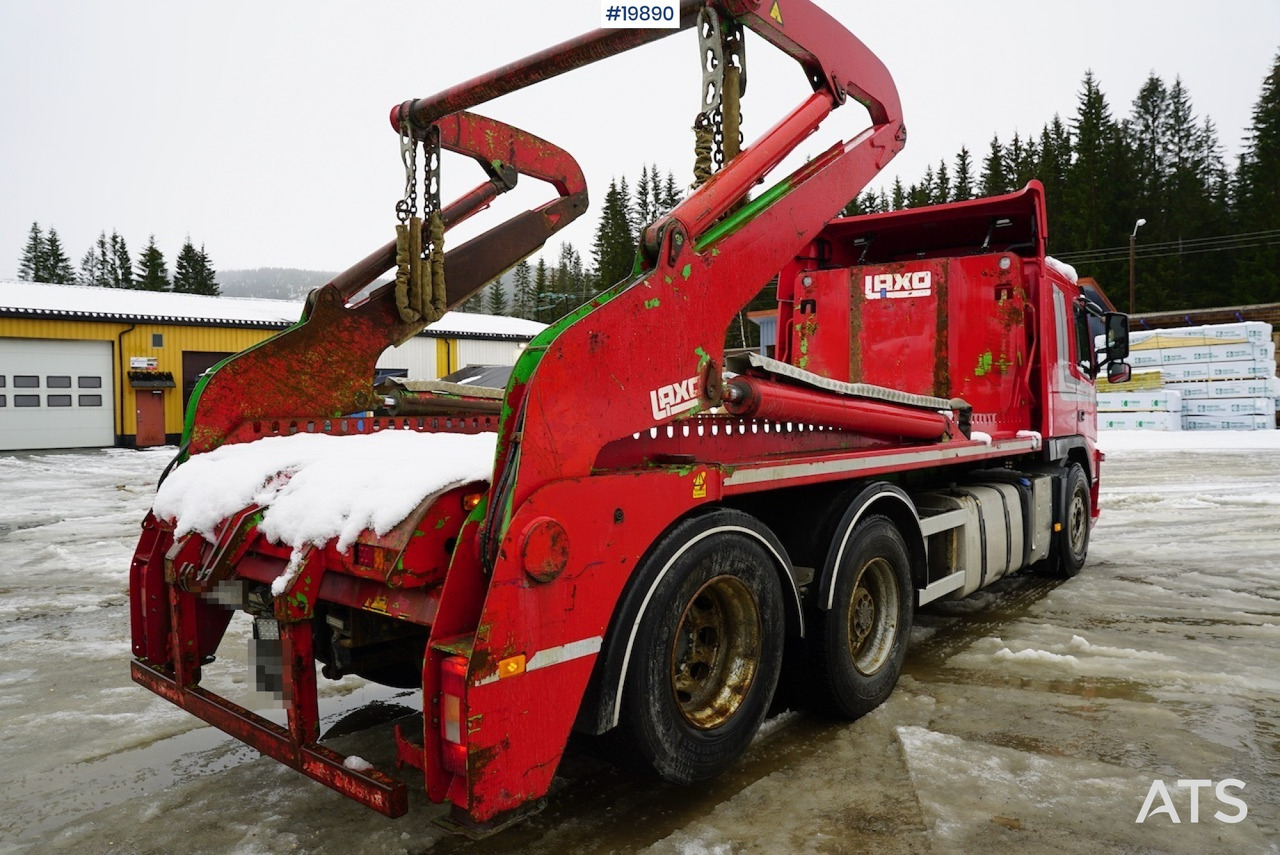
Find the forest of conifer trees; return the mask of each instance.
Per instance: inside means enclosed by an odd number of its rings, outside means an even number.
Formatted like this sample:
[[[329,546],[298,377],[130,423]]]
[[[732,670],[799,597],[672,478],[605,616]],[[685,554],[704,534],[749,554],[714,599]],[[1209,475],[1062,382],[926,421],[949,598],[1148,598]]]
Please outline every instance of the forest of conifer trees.
[[[1280,302],[1280,58],[1278,54],[1258,96],[1237,164],[1228,164],[1218,130],[1209,115],[1199,113],[1180,78],[1169,82],[1151,74],[1124,113],[1112,107],[1093,73],[1085,73],[1074,112],[1066,119],[1055,113],[1035,135],[994,136],[980,152],[966,148],[930,167],[914,182],[895,177],[888,189],[868,190],[850,202],[846,215],[889,211],[1014,191],[1035,178],[1045,185],[1050,221],[1050,252],[1103,284],[1119,308],[1126,309],[1130,237],[1139,218],[1147,220],[1136,236],[1137,312]],[[612,180],[603,199],[588,264],[572,245],[561,244],[557,261],[522,262],[503,282],[490,285],[464,308],[552,322],[632,271],[638,231],[679,203],[686,192],[670,170],[664,174],[653,164],[644,167],[633,189],[626,176]]]

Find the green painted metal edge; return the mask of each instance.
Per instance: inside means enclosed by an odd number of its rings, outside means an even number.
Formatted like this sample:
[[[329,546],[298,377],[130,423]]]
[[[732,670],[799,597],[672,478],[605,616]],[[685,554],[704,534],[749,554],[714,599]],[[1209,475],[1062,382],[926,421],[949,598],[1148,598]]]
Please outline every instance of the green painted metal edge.
[[[739,210],[703,234],[695,244],[696,251],[701,252],[723,237],[737,230],[761,213],[793,189],[792,181],[788,177],[767,190],[758,198],[749,202]]]

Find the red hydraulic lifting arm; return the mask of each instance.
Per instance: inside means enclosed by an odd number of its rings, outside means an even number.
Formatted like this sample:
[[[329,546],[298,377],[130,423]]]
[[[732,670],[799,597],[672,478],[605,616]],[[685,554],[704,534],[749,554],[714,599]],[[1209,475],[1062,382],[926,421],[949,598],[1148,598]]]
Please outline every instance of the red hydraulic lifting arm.
[[[236,432],[255,419],[331,418],[376,407],[371,381],[378,356],[388,347],[416,333],[424,324],[403,322],[397,313],[391,285],[372,292],[368,299],[349,307],[348,301],[394,267],[396,246],[392,240],[311,295],[302,321],[275,337],[226,361],[200,383],[189,409],[183,443],[188,453],[200,453],[241,437]],[[550,202],[516,215],[445,254],[447,305],[453,307],[532,251],[587,210],[587,188],[579,165],[565,150],[524,131],[474,113],[457,112],[438,122],[441,148],[474,157],[490,178],[442,209],[446,229],[484,209],[496,196],[514,187],[518,173],[550,183],[558,193]]]
[[[545,795],[586,688],[595,656],[630,572],[664,528],[693,506],[682,473],[656,465],[615,474],[597,469],[602,449],[719,404],[725,333],[736,313],[816,236],[905,143],[896,89],[884,65],[841,24],[809,0],[710,0],[682,3],[682,26],[703,6],[736,20],[799,61],[814,92],[643,235],[638,272],[552,326],[532,342],[515,365],[505,404],[490,495],[459,535],[424,664],[424,697],[438,696],[447,658],[455,692],[466,694],[466,743],[461,757],[445,763],[439,737],[428,733],[423,754],[430,797],[450,800],[475,823],[485,823]],[[409,124],[419,133],[446,114],[660,37],[653,31],[603,31],[588,34],[427,99],[403,102],[392,111],[392,125]],[[850,97],[866,106],[872,125],[829,148],[751,201],[748,192]],[[722,473],[715,462],[693,461],[706,479],[694,487],[694,500],[713,501],[720,496]],[[499,679],[495,669],[516,654],[538,663],[514,679]],[[529,566],[551,556],[555,567],[530,581]]]
[[[723,364],[724,333],[737,312],[904,146],[905,134],[897,91],[885,65],[839,22],[809,0],[707,0],[705,4],[683,4],[682,14],[703,5],[729,15],[800,62],[815,92],[666,216],[646,229],[640,243],[647,270],[605,293],[542,336],[518,363],[509,402],[514,416],[503,428],[496,476],[501,476],[512,451],[510,441],[524,408],[536,403],[538,418],[523,422],[519,476],[495,477],[495,490],[504,485],[512,491],[490,507],[516,507],[542,484],[556,479],[586,475],[606,443],[665,421],[650,405],[651,393],[694,379],[701,389],[698,410],[716,405],[715,381]],[[748,191],[814,132],[824,119],[851,97],[866,107],[873,125],[821,154],[740,209]],[[521,87],[522,68],[567,70],[562,64],[592,62],[617,31],[604,30],[561,45],[565,57],[557,61],[554,48],[502,69],[512,79],[499,86],[490,75],[471,82],[471,97],[488,97]],[[466,85],[427,100],[407,102],[398,108],[399,117],[430,116],[440,105],[469,104]],[[641,353],[628,345],[635,341],[647,342]],[[504,521],[491,520],[489,529],[506,527]],[[567,426],[573,425],[572,442],[564,441]]]

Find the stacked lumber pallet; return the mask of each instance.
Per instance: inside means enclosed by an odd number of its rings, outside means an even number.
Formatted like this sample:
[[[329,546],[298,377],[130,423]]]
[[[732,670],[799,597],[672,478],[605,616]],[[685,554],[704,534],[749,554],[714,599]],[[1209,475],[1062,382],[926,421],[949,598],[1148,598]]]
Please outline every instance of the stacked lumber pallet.
[[[1099,429],[1212,430],[1249,430],[1274,429],[1280,400],[1280,378],[1276,378],[1276,360],[1271,324],[1257,322],[1239,323],[1132,332],[1129,363],[1134,369],[1133,379],[1123,384],[1098,383]]]

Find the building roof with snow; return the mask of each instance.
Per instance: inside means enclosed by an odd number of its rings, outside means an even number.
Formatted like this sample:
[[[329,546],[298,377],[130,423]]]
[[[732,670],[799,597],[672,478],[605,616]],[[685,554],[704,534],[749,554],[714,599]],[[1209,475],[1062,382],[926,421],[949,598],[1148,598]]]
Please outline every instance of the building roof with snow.
[[[215,297],[203,295],[3,280],[0,284],[0,317],[189,325],[268,329],[288,327],[301,317],[304,303],[299,301],[253,298]],[[527,341],[537,335],[547,325],[525,319],[454,312],[448,312],[438,321],[426,327],[422,334],[437,337]]]

